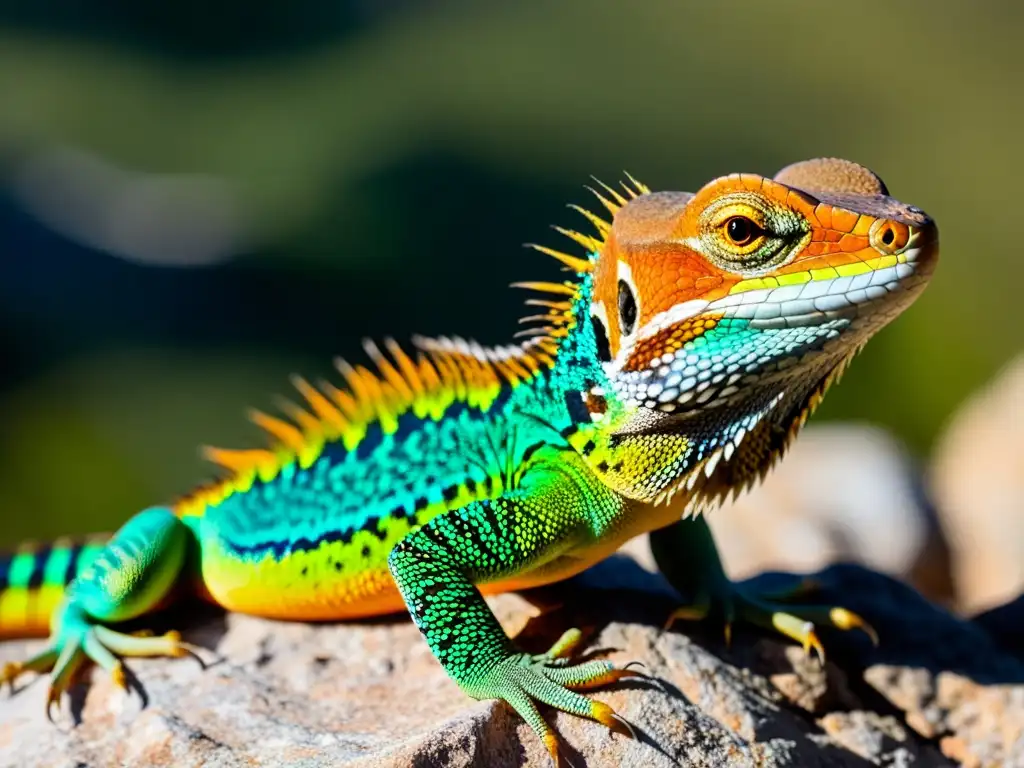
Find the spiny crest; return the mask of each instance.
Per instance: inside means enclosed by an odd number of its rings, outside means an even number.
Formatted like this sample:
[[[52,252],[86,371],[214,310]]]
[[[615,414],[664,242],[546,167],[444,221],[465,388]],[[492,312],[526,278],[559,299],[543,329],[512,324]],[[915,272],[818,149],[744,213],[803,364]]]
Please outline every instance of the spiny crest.
[[[515,346],[488,348],[457,338],[413,339],[418,352],[414,359],[390,338],[384,342],[386,353],[370,340],[363,345],[376,370],[337,359],[336,366],[347,383],[343,389],[323,380],[314,385],[296,375],[291,381],[304,400],[303,406],[284,399],[278,403],[287,420],[253,409],[249,418],[270,436],[269,448],[233,450],[205,446],[203,456],[231,473],[228,477],[200,488],[178,502],[180,512],[187,514],[218,503],[235,491],[245,491],[257,479],[268,481],[287,463],[295,459],[302,468],[312,466],[328,442],[340,442],[350,451],[360,443],[370,425],[376,423],[387,434],[397,430],[399,416],[411,411],[421,418],[440,419],[448,406],[457,401],[486,409],[505,385],[517,386],[554,365],[560,339],[568,335],[574,325],[573,304],[579,293],[579,283],[569,280],[561,283],[527,282],[514,285],[554,295],[550,298],[529,299],[526,304],[547,310],[524,318],[522,322],[539,322],[543,325],[516,335],[530,337]],[[579,276],[593,269],[595,257],[611,229],[611,223],[582,208],[571,205],[596,228],[597,238],[561,228],[555,229],[587,249],[587,258],[580,258],[538,245],[533,247],[557,259]],[[621,184],[626,196],[598,181],[603,193],[590,189],[611,215],[630,200],[649,192],[647,187],[626,174],[630,184]]]
[[[516,334],[516,338],[530,338],[536,341],[555,341],[568,335],[574,324],[573,305],[578,296],[578,281],[568,280],[561,283],[543,282],[517,282],[512,286],[555,295],[561,300],[530,299],[525,302],[528,306],[545,308],[546,312],[531,314],[521,318],[520,323],[541,323],[538,327],[526,329]],[[527,246],[559,261],[567,271],[576,273],[577,278],[594,270],[597,256],[611,231],[612,224],[591,211],[576,205],[568,206],[582,215],[596,230],[596,237],[554,225],[554,230],[586,249],[586,257],[582,258],[548,247],[532,243]],[[623,193],[594,178],[601,191],[587,187],[611,216],[630,201],[650,192],[649,188],[627,173],[627,182],[621,182]]]
[[[538,339],[519,346],[488,348],[457,338],[415,338],[416,356],[410,356],[392,339],[385,340],[383,351],[370,340],[364,346],[375,370],[340,359],[334,361],[346,384],[343,389],[323,380],[313,384],[296,375],[291,380],[304,402],[303,406],[282,398],[279,405],[287,420],[253,409],[249,418],[272,439],[269,448],[236,450],[210,447],[203,448],[204,457],[231,472],[229,477],[199,489],[179,503],[185,512],[218,503],[233,492],[250,487],[257,478],[265,481],[273,478],[283,465],[295,459],[301,468],[312,466],[328,442],[339,442],[351,451],[361,442],[371,424],[377,424],[387,435],[396,432],[400,415],[413,411],[419,418],[439,420],[450,405],[458,401],[484,410],[491,405],[504,385],[516,386],[554,364],[554,343]]]

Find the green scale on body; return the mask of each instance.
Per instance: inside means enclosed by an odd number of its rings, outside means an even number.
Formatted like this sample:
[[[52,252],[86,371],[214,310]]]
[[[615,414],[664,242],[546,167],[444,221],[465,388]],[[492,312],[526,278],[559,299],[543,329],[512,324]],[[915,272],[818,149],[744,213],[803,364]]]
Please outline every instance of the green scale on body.
[[[585,259],[542,248],[576,273],[564,284],[525,284],[553,296],[534,300],[541,328],[522,346],[488,350],[460,340],[417,340],[414,358],[389,341],[386,354],[369,345],[376,372],[341,364],[347,389],[295,380],[306,405],[286,407],[290,422],[259,414],[253,418],[275,437],[269,450],[208,451],[229,472],[169,506],[138,513],[88,562],[49,571],[35,586],[63,590],[46,650],[0,677],[53,669],[50,701],[57,701],[80,666],[90,659],[124,680],[119,656],[182,654],[180,636],[134,637],[107,626],[154,611],[180,592],[194,591],[229,609],[288,619],[339,619],[407,609],[442,666],[473,698],[503,698],[524,717],[557,761],[557,738],[538,712],[537,702],[599,721],[621,733],[631,732],[610,708],[577,692],[636,674],[603,660],[572,663],[581,633],[569,629],[545,655],[522,654],[501,628],[480,593],[545,584],[572,575],[610,554],[628,538],[648,530],[660,570],[692,602],[669,617],[699,618],[716,608],[728,623],[741,617],[820,649],[813,622],[848,628],[865,625],[860,618],[835,606],[792,608],[740,590],[725,575],[701,512],[763,476],[858,349],[923,290],[938,255],[935,227],[919,210],[897,203],[871,172],[844,160],[816,160],[787,167],[773,180],[751,175],[723,176],[695,193],[651,193],[638,183],[598,196],[614,218],[610,224],[586,212],[598,235],[564,232],[586,248]],[[38,629],[0,600],[0,630]],[[31,557],[40,570],[65,546]],[[14,559],[0,567],[10,588]]]

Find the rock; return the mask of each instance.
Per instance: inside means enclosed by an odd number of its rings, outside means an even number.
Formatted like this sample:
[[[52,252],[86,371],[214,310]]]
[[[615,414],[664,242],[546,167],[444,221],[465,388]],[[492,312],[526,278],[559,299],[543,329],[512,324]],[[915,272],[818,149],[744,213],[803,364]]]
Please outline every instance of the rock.
[[[1024,356],[1021,356],[967,402],[954,417],[937,446],[931,472],[931,485],[952,552],[952,571],[958,594],[958,604],[965,612],[973,612],[1004,603],[1018,596],[1024,588]]]
[[[622,682],[596,694],[634,724],[639,738],[634,742],[589,721],[567,715],[546,713],[562,736],[568,758],[577,766],[890,766],[1024,765],[1024,662],[1000,650],[979,625],[957,619],[890,578],[853,566],[835,567],[820,574],[827,596],[869,616],[883,638],[877,651],[860,633],[830,633],[825,637],[831,660],[823,667],[781,638],[747,628],[736,629],[730,650],[723,645],[721,630],[709,622],[666,633],[660,627],[673,602],[666,584],[621,553],[571,582],[531,593],[531,602],[548,606],[541,616],[516,595],[499,596],[492,603],[505,626],[522,630],[518,641],[530,651],[545,648],[569,625],[583,628],[590,649],[605,649],[615,662],[642,661],[653,679]],[[150,700],[145,709],[97,672],[88,691],[77,689],[57,728],[44,718],[45,683],[36,680],[12,697],[0,697],[0,766],[241,766],[264,765],[390,767],[409,766],[548,766],[541,743],[503,703],[470,701],[449,681],[407,618],[313,626],[202,611],[181,611],[169,620],[186,628],[186,637],[221,659],[204,670],[188,660],[134,660],[131,665]],[[37,642],[0,644],[0,660],[15,659],[41,647]]]
[[[991,609],[974,616],[972,621],[981,627],[1006,651],[1024,660],[1024,594],[1011,602]]]
[[[935,513],[923,494],[920,472],[901,444],[878,427],[849,423],[810,424],[763,483],[708,516],[728,572],[735,577],[745,577],[771,569],[789,571],[813,571],[837,561],[856,562],[911,583],[931,599],[946,602],[952,598],[948,554]]]

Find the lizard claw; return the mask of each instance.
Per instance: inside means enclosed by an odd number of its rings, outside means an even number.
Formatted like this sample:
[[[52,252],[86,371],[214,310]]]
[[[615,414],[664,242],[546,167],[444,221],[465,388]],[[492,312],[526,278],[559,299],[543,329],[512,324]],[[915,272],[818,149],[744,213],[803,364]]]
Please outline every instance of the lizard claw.
[[[124,664],[119,660],[110,671],[110,676],[114,684],[125,692],[129,692],[129,689],[126,671]]]
[[[619,734],[635,740],[637,739],[636,733],[630,723],[614,711],[610,706],[599,701],[594,701],[592,705],[592,717],[607,727],[612,731]]]
[[[868,636],[874,647],[879,647],[879,638],[875,629],[859,615],[841,607],[832,607],[829,612],[829,617],[833,625],[840,629],[845,630],[856,628],[860,629]]]
[[[60,713],[60,703],[62,691],[58,687],[51,685],[47,693],[47,698],[45,708],[47,718],[51,724],[56,724],[52,711],[53,706],[56,705],[58,713]]]
[[[691,604],[677,606],[668,616],[663,626],[664,631],[670,630],[677,621],[700,621],[707,617],[710,611],[710,600],[700,600]]]
[[[817,626],[831,626],[841,630],[861,629],[874,645],[878,645],[878,635],[870,624],[857,614],[840,606],[818,605],[793,605],[787,601],[821,588],[819,583],[815,578],[803,577],[795,587],[771,592],[769,596],[751,591],[746,587],[727,580],[716,582],[714,590],[704,590],[692,604],[676,608],[669,617],[666,629],[677,619],[699,620],[705,618],[711,611],[712,604],[715,612],[724,616],[724,633],[726,648],[731,645],[733,621],[738,619],[764,628],[773,629],[801,644],[808,657],[813,652],[821,664],[825,663],[825,651],[817,631]]]
[[[0,684],[10,683],[13,689],[14,681],[25,672],[52,673],[46,704],[46,716],[53,723],[53,705],[57,704],[59,712],[61,697],[75,681],[86,663],[91,661],[107,671],[116,686],[127,692],[131,690],[128,671],[120,657],[147,656],[182,657],[192,655],[202,666],[206,665],[193,646],[183,642],[180,633],[172,631],[160,636],[142,636],[119,633],[100,624],[82,623],[64,625],[63,633],[54,637],[49,648],[25,662],[8,662],[0,672]]]
[[[0,689],[5,684],[9,684],[11,688],[12,694],[14,691],[14,684],[17,679],[24,670],[23,665],[17,662],[6,662],[0,672]]]

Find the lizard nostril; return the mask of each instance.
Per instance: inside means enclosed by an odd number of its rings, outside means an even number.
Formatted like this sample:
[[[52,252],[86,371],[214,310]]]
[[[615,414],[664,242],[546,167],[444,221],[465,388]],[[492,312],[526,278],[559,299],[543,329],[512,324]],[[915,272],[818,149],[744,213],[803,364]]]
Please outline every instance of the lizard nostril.
[[[880,219],[873,224],[870,230],[869,237],[871,245],[877,250],[884,254],[894,254],[906,247],[910,239],[910,228],[900,222],[889,220]]]

